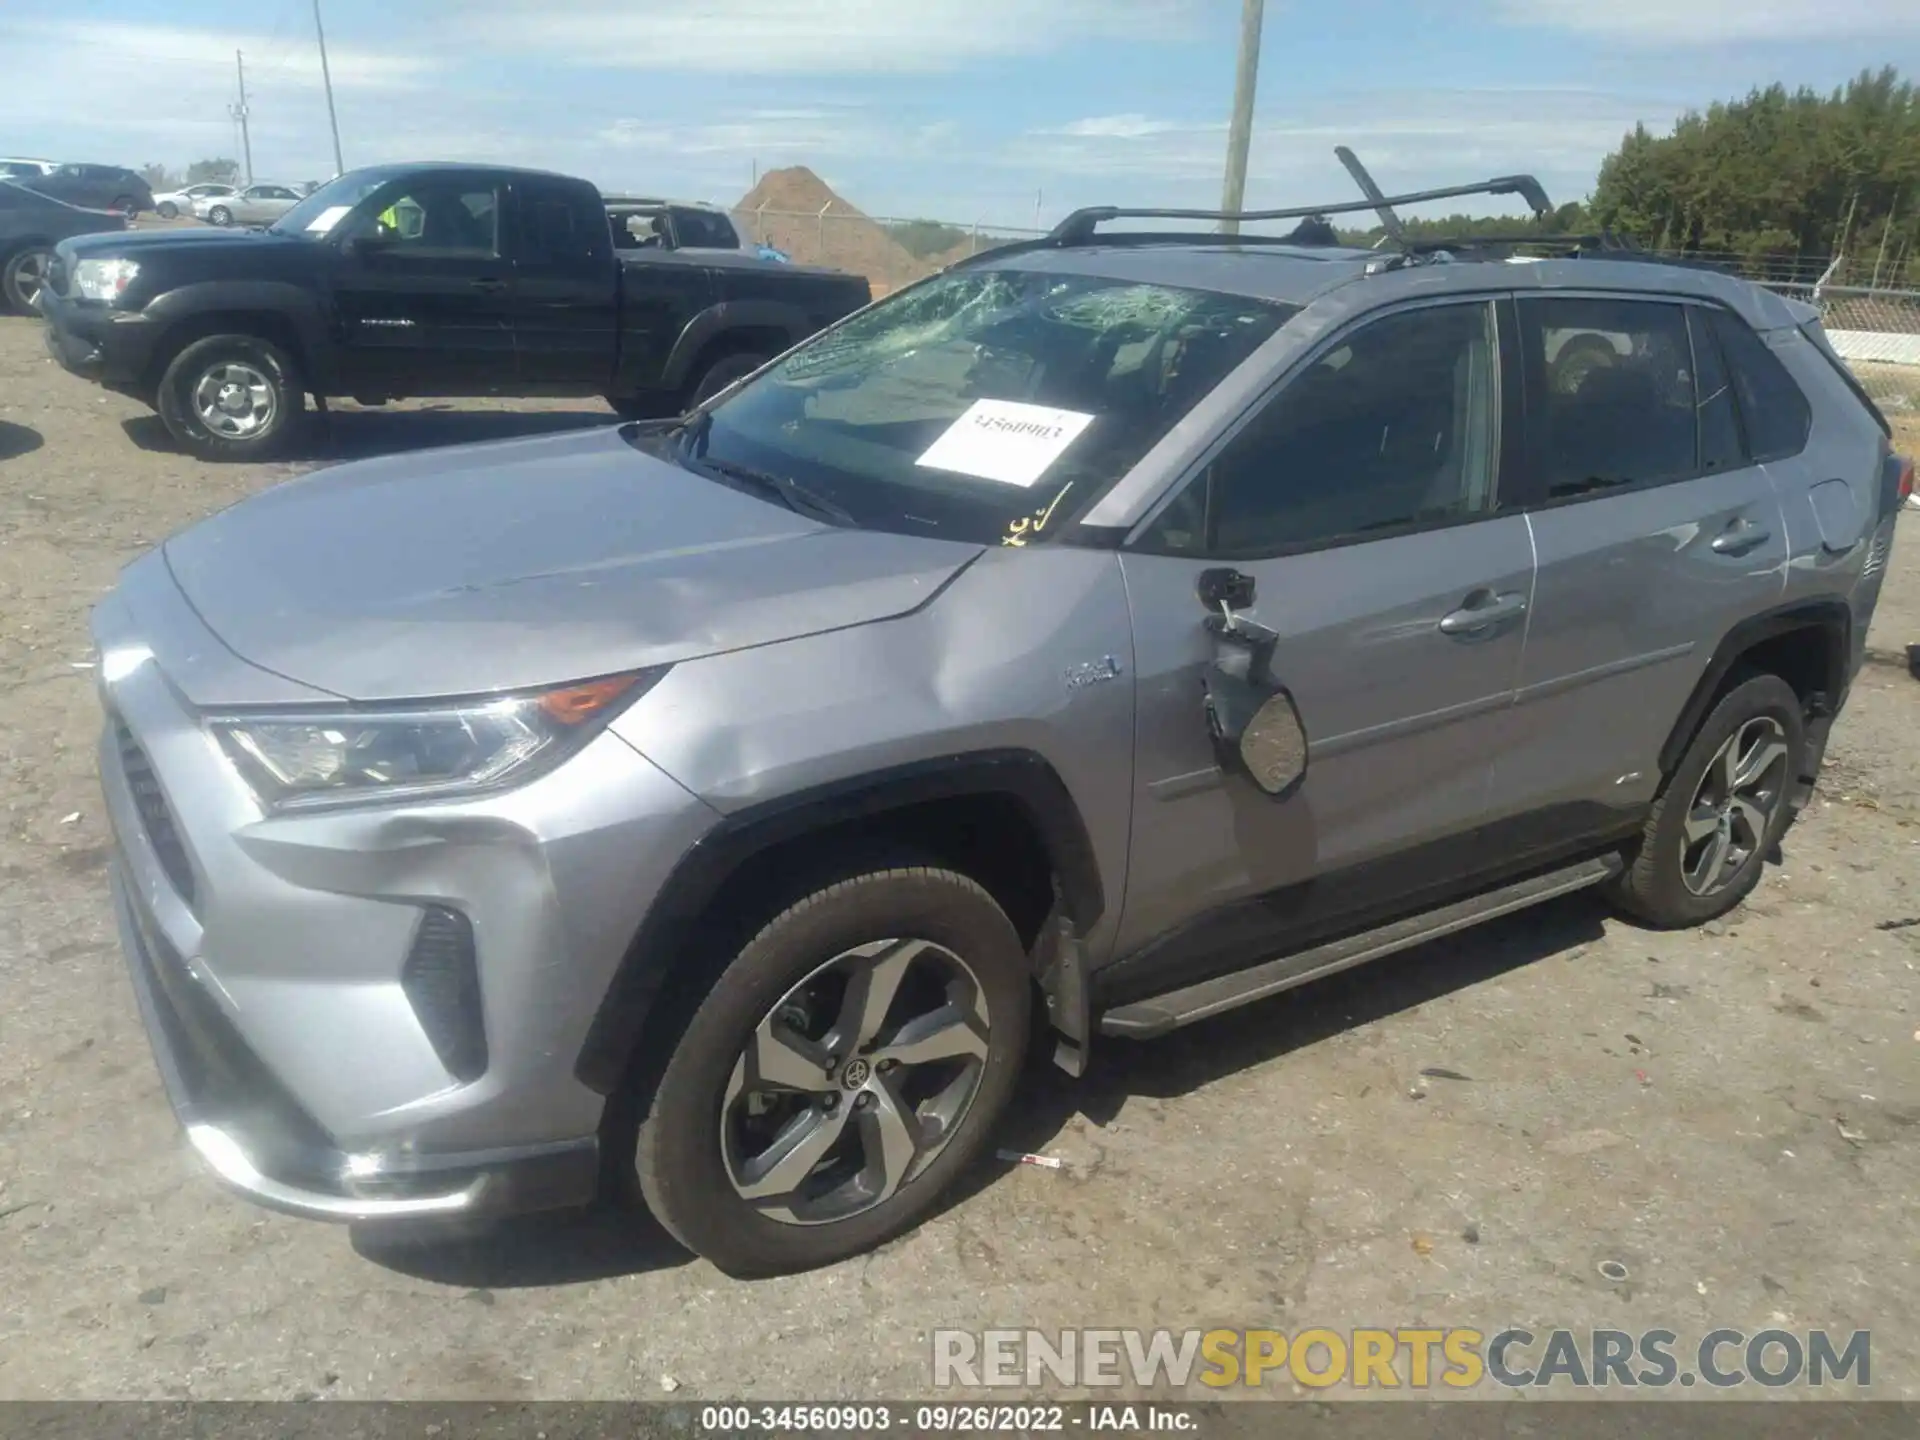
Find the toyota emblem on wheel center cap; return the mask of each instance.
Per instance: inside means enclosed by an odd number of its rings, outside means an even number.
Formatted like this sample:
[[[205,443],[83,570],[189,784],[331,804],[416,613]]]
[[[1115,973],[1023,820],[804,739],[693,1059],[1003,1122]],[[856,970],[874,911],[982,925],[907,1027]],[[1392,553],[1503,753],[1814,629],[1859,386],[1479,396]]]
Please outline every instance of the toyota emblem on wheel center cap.
[[[856,1058],[849,1061],[842,1071],[841,1079],[844,1087],[848,1090],[856,1090],[863,1086],[870,1078],[871,1070],[868,1060]]]

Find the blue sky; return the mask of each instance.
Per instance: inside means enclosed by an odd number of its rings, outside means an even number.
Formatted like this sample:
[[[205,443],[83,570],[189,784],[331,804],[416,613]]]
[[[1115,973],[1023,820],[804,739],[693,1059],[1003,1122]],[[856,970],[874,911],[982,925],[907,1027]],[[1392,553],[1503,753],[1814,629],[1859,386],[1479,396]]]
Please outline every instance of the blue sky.
[[[347,165],[406,158],[490,159],[569,170],[613,187],[735,201],[760,169],[805,163],[871,214],[1028,226],[1085,203],[1217,204],[1240,10],[1239,0],[323,0]],[[1357,0],[1315,5],[1268,0],[1249,203],[1279,205],[1351,194],[1331,148],[1349,142],[1391,190],[1532,169],[1558,201],[1586,194],[1599,160],[1637,119],[1664,128],[1681,110],[1776,80],[1828,88],[1868,65],[1920,72],[1920,0]],[[332,167],[308,0],[64,0],[46,5],[0,0],[0,153],[140,164],[233,153],[233,49],[246,51],[256,172],[262,179],[322,179]]]

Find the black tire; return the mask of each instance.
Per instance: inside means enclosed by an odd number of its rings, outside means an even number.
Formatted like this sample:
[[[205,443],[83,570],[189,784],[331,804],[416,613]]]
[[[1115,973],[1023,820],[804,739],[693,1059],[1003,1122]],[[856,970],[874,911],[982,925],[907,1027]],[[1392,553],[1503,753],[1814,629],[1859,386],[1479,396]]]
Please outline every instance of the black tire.
[[[177,218],[180,212],[176,205],[169,201],[160,203],[157,209],[157,213],[160,218],[171,220]]]
[[[220,462],[243,462],[270,459],[281,453],[300,425],[304,415],[304,396],[293,360],[274,343],[254,336],[227,334],[206,337],[186,347],[169,363],[158,388],[155,407],[174,440],[199,459]],[[212,371],[225,365],[260,376],[271,399],[271,413],[253,430],[245,434],[220,434],[203,419],[195,397]]]
[[[820,886],[761,926],[720,975],[679,1036],[635,1136],[635,1166],[640,1192],[656,1218],[681,1242],[729,1274],[742,1277],[790,1273],[829,1264],[870,1249],[919,1222],[981,1151],[1022,1073],[1030,1031],[1030,978],[1019,936],[993,897],[971,879],[946,869],[885,862]],[[807,976],[856,946],[894,937],[920,938],[964,958],[992,1017],[977,1086],[939,1153],[883,1200],[842,1218],[811,1224],[785,1223],[762,1214],[736,1190],[723,1157],[721,1137],[729,1078],[756,1028]]]
[[[676,408],[670,398],[648,392],[633,396],[625,397],[605,396],[606,403],[625,421],[639,421],[663,418],[674,413]]]
[[[123,195],[115,198],[109,208],[122,214],[130,216],[138,215],[140,207],[138,201],[130,195]]]
[[[730,385],[766,364],[769,357],[751,353],[738,353],[721,357],[705,370],[689,392],[686,408],[690,410],[700,405]]]
[[[0,298],[4,298],[5,307],[17,314],[33,314],[32,296],[37,289],[37,276],[43,275],[53,255],[50,247],[31,243],[6,257],[0,264]]]
[[[229,226],[233,219],[231,210],[225,206],[215,206],[210,208],[207,218],[210,224],[223,227]]]
[[[1737,907],[1758,884],[1767,858],[1792,822],[1791,794],[1799,773],[1805,742],[1803,708],[1794,689],[1775,674],[1752,674],[1733,685],[1707,716],[1653,805],[1627,869],[1609,886],[1610,898],[1630,915],[1657,928],[1682,928],[1705,923]],[[1699,894],[1686,883],[1687,858],[1696,851],[1687,836],[1688,821],[1709,771],[1727,747],[1751,725],[1762,735],[1765,720],[1777,726],[1785,752],[1767,789],[1766,822],[1758,843],[1735,851],[1745,856],[1710,890]]]

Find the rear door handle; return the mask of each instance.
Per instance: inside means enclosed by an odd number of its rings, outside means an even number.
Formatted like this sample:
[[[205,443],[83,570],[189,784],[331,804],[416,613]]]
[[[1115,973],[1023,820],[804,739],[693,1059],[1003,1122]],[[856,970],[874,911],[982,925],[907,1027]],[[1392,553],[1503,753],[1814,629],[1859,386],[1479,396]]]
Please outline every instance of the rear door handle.
[[[1771,539],[1771,531],[1743,518],[1735,521],[1713,540],[1710,547],[1715,553],[1731,556],[1744,555]]]
[[[507,287],[508,282],[503,279],[488,277],[472,280],[471,285],[474,290],[484,293],[498,293],[504,291]]]
[[[1444,616],[1437,626],[1443,634],[1458,637],[1474,637],[1484,634],[1498,626],[1523,614],[1528,606],[1525,596],[1519,592],[1494,593],[1488,590],[1480,590],[1469,596],[1465,604]]]

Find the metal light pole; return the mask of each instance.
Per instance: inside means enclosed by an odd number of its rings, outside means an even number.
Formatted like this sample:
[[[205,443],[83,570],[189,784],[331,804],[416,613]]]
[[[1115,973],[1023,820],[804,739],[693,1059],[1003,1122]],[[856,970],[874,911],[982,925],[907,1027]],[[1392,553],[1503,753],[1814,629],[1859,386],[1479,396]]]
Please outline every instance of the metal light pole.
[[[1222,210],[1231,214],[1243,210],[1258,71],[1264,0],[1244,0],[1233,110],[1230,126]],[[1222,228],[1225,233],[1238,233],[1238,222],[1225,221]]]
[[[321,15],[320,0],[313,0],[313,11],[323,77],[323,84],[330,123],[337,175],[344,173],[344,167],[338,122],[331,82],[324,30]]]
[[[243,149],[245,183],[250,187],[253,182],[253,170],[251,156],[249,121],[249,113],[246,96],[242,53],[236,49],[236,66],[239,99],[236,105],[231,108],[231,112],[240,129]]]

